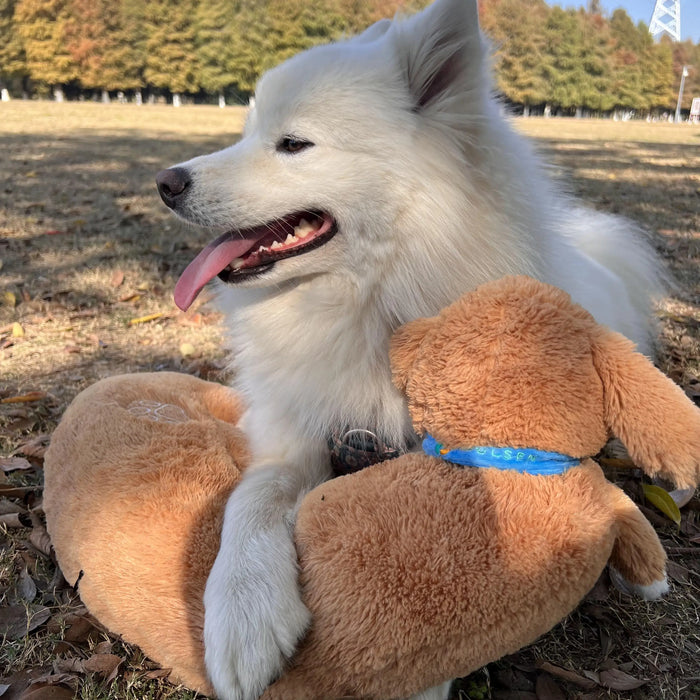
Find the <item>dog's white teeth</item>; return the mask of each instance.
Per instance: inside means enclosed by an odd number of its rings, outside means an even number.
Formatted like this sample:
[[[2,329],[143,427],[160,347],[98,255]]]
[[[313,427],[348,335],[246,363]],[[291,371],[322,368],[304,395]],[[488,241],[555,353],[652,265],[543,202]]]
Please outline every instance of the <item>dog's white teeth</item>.
[[[244,264],[244,260],[243,259],[239,257],[240,258],[235,258],[230,264],[234,271],[236,271],[242,268]]]
[[[308,236],[311,232],[315,230],[315,227],[305,219],[303,217],[299,223],[294,230],[296,236],[302,239]]]
[[[276,249],[282,247],[283,244],[282,243],[278,241],[274,241],[271,245],[271,249]]]
[[[266,247],[261,245],[256,252],[257,253],[262,253],[266,251],[267,249]]]
[[[298,239],[296,235],[288,234],[288,235],[284,242],[285,245],[298,242],[299,239]]]

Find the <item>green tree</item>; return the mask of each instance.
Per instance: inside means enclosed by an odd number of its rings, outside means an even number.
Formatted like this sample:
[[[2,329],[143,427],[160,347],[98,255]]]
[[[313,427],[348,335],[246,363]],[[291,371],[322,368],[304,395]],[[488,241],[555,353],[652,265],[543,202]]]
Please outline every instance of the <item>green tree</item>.
[[[195,28],[193,20],[197,6],[197,0],[153,0],[145,5],[144,14],[146,33],[145,49],[146,53],[144,76],[146,83],[160,89],[169,90],[173,95],[173,104],[179,104],[180,94],[198,92],[200,88],[197,57],[195,51]]]
[[[82,86],[89,89],[102,89],[104,95],[111,90],[137,89],[143,85],[141,76],[145,54],[143,23],[142,19],[143,3],[137,0],[69,0],[69,19],[66,24],[65,36],[67,48],[78,67],[79,79]]]
[[[232,69],[235,64],[236,56],[239,49],[239,37],[236,31],[236,6],[228,0],[214,0],[199,4],[195,17],[195,39],[196,53],[199,69],[199,81],[201,88],[210,93],[218,93],[221,105],[223,101],[223,93],[226,88],[236,83],[236,76]]]
[[[8,83],[16,79],[21,80],[28,76],[24,48],[14,20],[15,7],[17,0],[0,0],[0,84]]]
[[[664,109],[675,109],[676,97],[673,88],[674,81],[673,74],[673,59],[671,42],[663,41],[658,44],[654,43],[647,31],[644,37],[645,49],[642,55],[642,65],[645,77],[643,85],[643,97],[646,108],[655,110]]]
[[[18,0],[15,10],[14,19],[19,37],[24,47],[27,69],[32,79],[50,86],[56,100],[63,100],[63,86],[78,78],[78,67],[66,44],[66,27],[70,20],[69,5],[68,0]]]
[[[65,23],[64,38],[66,48],[77,67],[77,71],[81,85],[89,89],[102,87],[101,75],[102,61],[105,46],[110,40],[105,13],[107,4],[105,0],[68,0],[67,8],[68,18]]]
[[[511,101],[524,106],[524,115],[528,115],[531,107],[547,102],[547,81],[542,69],[546,38],[543,30],[550,9],[543,0],[501,0],[482,4],[481,22],[484,29],[495,42],[495,63],[498,89]]]
[[[142,0],[119,0],[115,8],[115,3],[104,1],[107,13],[105,19],[108,30],[109,40],[102,49],[101,76],[101,87],[110,90],[139,90],[145,85],[143,76],[146,58],[146,43],[147,37],[144,14],[146,6]]]
[[[579,93],[580,105],[597,112],[606,112],[613,108],[615,103],[610,91],[612,83],[612,73],[610,61],[610,53],[611,41],[609,24],[600,13],[591,13],[580,10],[577,15],[582,38],[581,45],[581,59],[583,70],[582,83],[579,87]]]
[[[644,45],[638,29],[624,10],[616,9],[609,22],[612,41],[610,61],[611,65],[611,94],[613,98],[615,107],[623,109],[633,109],[638,108],[642,105],[644,88],[643,64],[641,58],[644,49]]]
[[[545,26],[546,48],[543,70],[548,82],[548,102],[568,112],[581,107],[581,87],[585,81],[585,73],[581,60],[583,48],[583,37],[576,13],[570,10],[566,11],[557,6],[550,12]]]

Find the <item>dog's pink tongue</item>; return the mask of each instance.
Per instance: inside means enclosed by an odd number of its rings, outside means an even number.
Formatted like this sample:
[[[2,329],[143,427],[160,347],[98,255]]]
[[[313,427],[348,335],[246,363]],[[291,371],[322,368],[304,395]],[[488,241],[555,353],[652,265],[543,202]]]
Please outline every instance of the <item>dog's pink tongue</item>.
[[[254,238],[232,238],[231,232],[221,236],[204,248],[182,273],[174,289],[174,301],[181,310],[186,311],[204,286],[224,269],[234,259],[242,256],[252,248],[255,243],[259,240],[259,236]]]

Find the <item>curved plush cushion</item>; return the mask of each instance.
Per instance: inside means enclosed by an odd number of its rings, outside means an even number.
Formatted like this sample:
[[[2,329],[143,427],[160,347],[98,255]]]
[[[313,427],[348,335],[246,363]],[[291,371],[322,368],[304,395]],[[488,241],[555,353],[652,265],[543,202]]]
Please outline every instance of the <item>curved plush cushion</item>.
[[[44,503],[48,527],[61,569],[70,584],[79,580],[79,594],[90,611],[112,631],[140,646],[147,655],[173,670],[174,676],[186,685],[206,693],[210,691],[204,669],[202,647],[203,606],[202,592],[217,551],[225,502],[248,460],[247,442],[235,425],[241,409],[234,393],[228,388],[181,374],[167,373],[128,375],[105,379],[82,392],[70,406],[53,436],[46,458]]]
[[[305,596],[316,622],[289,672],[266,692],[267,699],[292,700],[349,696],[401,697],[470,671],[533,640],[569,612],[593,585],[612,549],[616,527],[602,472],[592,463],[540,489],[537,478],[491,470],[461,470],[421,455],[409,455],[318,486],[302,503],[296,532]],[[45,507],[49,531],[61,566],[69,582],[80,578],[79,591],[86,605],[102,623],[142,649],[190,687],[209,693],[202,660],[202,592],[217,550],[224,503],[248,459],[245,442],[233,424],[240,410],[230,389],[175,373],[130,375],[103,380],[77,397],[54,434],[46,459]]]

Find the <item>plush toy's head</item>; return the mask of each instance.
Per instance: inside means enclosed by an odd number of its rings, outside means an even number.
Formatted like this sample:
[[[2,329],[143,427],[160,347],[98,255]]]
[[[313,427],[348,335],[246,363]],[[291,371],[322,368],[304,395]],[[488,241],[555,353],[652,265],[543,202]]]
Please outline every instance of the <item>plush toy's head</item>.
[[[527,277],[509,277],[484,285],[443,310],[438,316],[409,323],[396,333],[390,346],[395,385],[407,394],[412,419],[418,434],[430,434],[447,448],[488,447],[536,448],[579,458],[596,454],[612,433],[622,439],[634,459],[650,473],[668,477],[682,487],[696,484],[700,475],[697,453],[700,448],[700,422],[699,413],[682,391],[650,364],[625,338],[595,323],[591,315],[573,302],[565,292]]]

